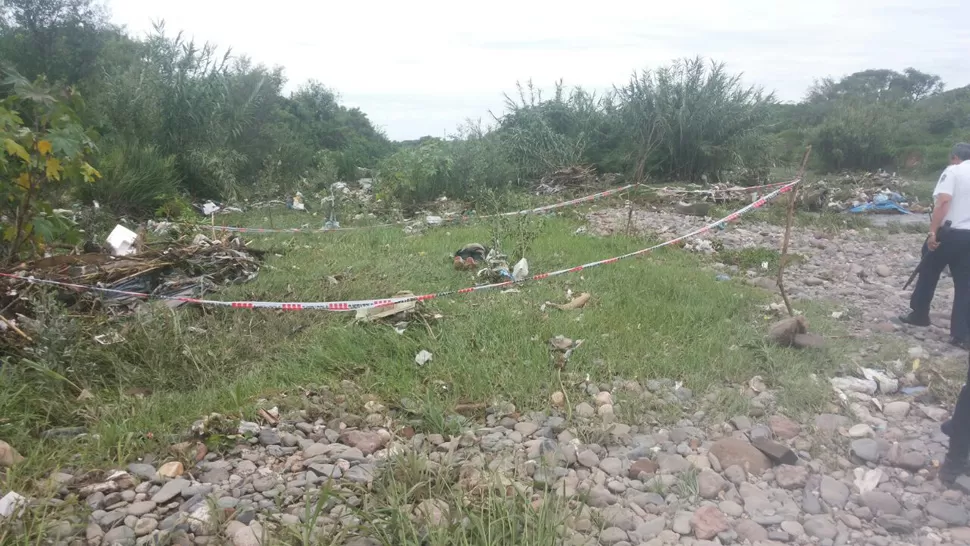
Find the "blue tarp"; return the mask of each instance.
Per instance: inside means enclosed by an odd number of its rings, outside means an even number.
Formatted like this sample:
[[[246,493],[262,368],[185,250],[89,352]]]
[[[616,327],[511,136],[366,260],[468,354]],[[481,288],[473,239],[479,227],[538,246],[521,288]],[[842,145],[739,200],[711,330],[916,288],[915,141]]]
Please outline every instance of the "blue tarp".
[[[903,198],[900,194],[894,192],[892,193],[881,193],[876,195],[871,202],[864,203],[848,210],[852,213],[858,213],[874,211],[878,212],[887,211],[895,211],[904,214],[911,214],[913,213],[899,204]]]

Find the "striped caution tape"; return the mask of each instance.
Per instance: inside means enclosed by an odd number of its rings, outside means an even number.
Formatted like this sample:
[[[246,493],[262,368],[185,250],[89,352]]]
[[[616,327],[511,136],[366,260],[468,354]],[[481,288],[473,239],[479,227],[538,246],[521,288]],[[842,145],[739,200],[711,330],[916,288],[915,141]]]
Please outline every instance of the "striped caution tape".
[[[416,296],[328,302],[275,302],[253,301],[229,301],[209,300],[176,296],[163,296],[92,286],[0,273],[0,277],[25,280],[30,282],[73,289],[149,299],[162,299],[194,304],[246,309],[319,310],[339,312],[396,305],[400,303],[425,301],[448,296],[467,294],[485,290],[505,288],[515,285],[573,273],[635,257],[641,256],[664,247],[670,246],[716,229],[723,229],[727,224],[735,221],[748,212],[760,208],[778,196],[792,190],[802,180],[796,179],[723,218],[676,238],[630,253],[565,269],[536,275],[517,281],[509,281],[475,286],[457,290],[439,292]]]
[[[562,202],[535,208],[489,215],[475,216],[464,215],[457,217],[444,219],[444,223],[448,224],[464,222],[473,219],[482,219],[517,216],[533,214],[539,214],[549,211],[581,204],[616,195],[634,188],[638,184],[631,184],[625,186]],[[393,227],[404,225],[404,221],[366,226],[356,226],[341,228],[260,228],[225,226],[218,225],[212,226],[199,223],[186,224],[208,229],[214,229],[218,231],[241,233],[307,233],[340,232]]]

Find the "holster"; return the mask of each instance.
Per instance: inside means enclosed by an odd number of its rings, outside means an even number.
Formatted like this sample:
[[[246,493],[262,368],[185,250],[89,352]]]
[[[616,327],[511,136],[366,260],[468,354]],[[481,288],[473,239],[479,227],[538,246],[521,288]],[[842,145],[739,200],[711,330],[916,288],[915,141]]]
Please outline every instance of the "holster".
[[[951,235],[953,231],[952,226],[952,221],[947,220],[939,227],[936,233],[936,241],[939,243],[943,243]]]

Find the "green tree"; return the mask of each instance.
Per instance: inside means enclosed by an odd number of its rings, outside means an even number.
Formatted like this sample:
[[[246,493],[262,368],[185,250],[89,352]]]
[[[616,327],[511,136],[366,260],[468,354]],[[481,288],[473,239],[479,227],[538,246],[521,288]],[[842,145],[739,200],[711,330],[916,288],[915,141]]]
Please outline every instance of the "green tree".
[[[102,47],[115,31],[109,27],[105,9],[93,0],[0,0],[0,57],[12,60],[18,71],[30,80],[44,75],[51,81],[76,84],[92,74]]]
[[[943,90],[943,82],[939,76],[924,73],[913,68],[908,68],[901,73],[886,69],[874,69],[857,72],[836,81],[830,78],[824,78],[816,82],[808,91],[808,102],[815,103],[847,99],[870,102],[893,102],[897,101],[914,102],[939,93]]]

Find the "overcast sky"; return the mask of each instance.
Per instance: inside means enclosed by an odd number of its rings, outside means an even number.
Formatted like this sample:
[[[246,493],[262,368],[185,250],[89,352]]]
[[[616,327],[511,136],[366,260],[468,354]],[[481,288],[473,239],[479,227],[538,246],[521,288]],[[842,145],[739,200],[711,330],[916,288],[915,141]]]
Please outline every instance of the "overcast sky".
[[[546,89],[561,77],[565,83],[602,91],[627,79],[633,70],[655,67],[676,58],[699,55],[725,62],[732,71],[743,72],[748,83],[761,85],[786,101],[799,100],[816,77],[843,75],[870,68],[903,69],[910,66],[942,76],[948,88],[970,85],[970,27],[958,0],[814,0],[810,2],[767,0],[574,1],[492,0],[487,2],[307,0],[107,0],[113,19],[138,37],[151,30],[153,21],[165,20],[169,35],[181,30],[198,41],[208,41],[264,64],[285,66],[289,90],[312,78],[337,91],[345,104],[359,107],[394,140],[450,134],[466,119],[490,120],[489,111],[501,113],[504,92],[514,93],[516,82],[530,79]]]

